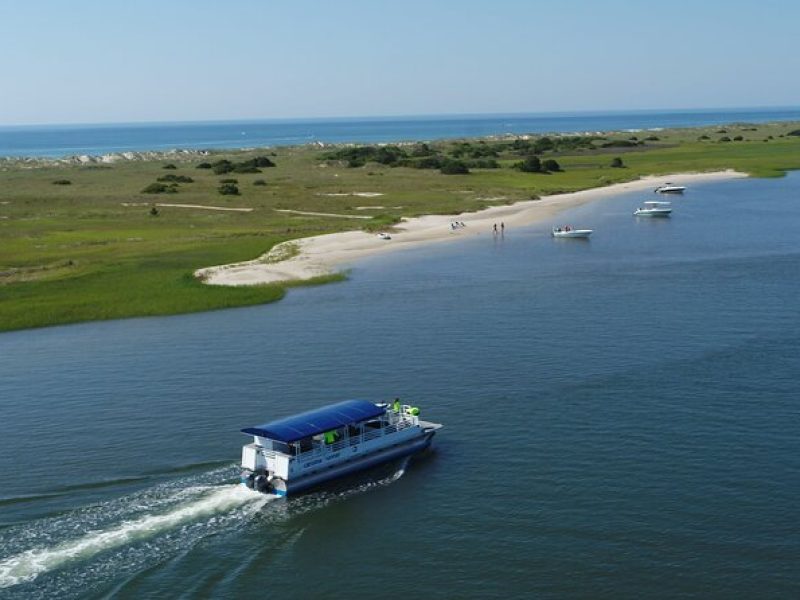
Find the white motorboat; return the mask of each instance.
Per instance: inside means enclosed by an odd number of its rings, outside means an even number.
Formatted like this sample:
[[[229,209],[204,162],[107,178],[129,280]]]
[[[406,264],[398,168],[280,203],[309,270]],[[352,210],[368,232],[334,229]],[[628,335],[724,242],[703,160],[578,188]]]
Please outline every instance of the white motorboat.
[[[390,235],[390,234],[383,232],[377,234],[377,237],[383,240],[390,240],[392,239]]]
[[[242,430],[254,437],[254,442],[243,447],[241,480],[243,485],[260,492],[281,496],[300,492],[327,481],[354,473],[388,461],[414,454],[429,447],[435,433],[442,425],[421,420],[419,408],[403,404],[397,398],[392,404],[353,400],[346,401]]]
[[[590,229],[575,229],[568,225],[563,227],[552,227],[552,236],[558,238],[578,238],[587,239],[594,231]]]
[[[653,217],[670,217],[672,210],[670,202],[652,201],[645,201],[642,206],[637,209],[633,214],[636,216]]]
[[[656,193],[671,194],[682,194],[686,190],[686,186],[675,185],[669,182],[665,184],[658,187],[654,190]]]

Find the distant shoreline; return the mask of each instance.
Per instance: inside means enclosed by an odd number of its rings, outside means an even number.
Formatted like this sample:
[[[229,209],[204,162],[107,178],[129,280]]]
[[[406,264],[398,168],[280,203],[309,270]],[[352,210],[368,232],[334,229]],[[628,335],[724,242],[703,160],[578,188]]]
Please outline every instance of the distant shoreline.
[[[492,136],[557,134],[712,127],[737,123],[761,124],[775,122],[800,121],[800,107],[774,107],[770,108],[730,109],[602,111],[468,115],[310,119],[269,119],[242,121],[174,122],[125,124],[0,126],[0,162],[67,161],[74,165],[77,157],[101,157],[112,154],[139,153],[148,155],[186,153],[209,151],[218,152],[299,146],[321,142],[327,144],[347,143],[366,144],[487,138]]]
[[[335,274],[344,266],[367,257],[417,247],[428,243],[461,240],[481,235],[491,236],[493,225],[502,223],[509,227],[522,227],[544,222],[555,217],[562,211],[625,192],[650,190],[667,181],[688,185],[747,177],[747,174],[730,170],[702,173],[677,173],[668,175],[646,176],[633,181],[567,193],[545,196],[537,200],[527,200],[504,206],[495,206],[480,211],[463,213],[458,215],[429,215],[405,219],[391,232],[391,240],[384,240],[371,233],[360,231],[349,231],[292,240],[278,245],[262,256],[254,260],[203,268],[195,271],[195,276],[208,285],[227,286],[242,286],[303,281]],[[454,230],[449,226],[454,221],[463,222],[465,226]]]

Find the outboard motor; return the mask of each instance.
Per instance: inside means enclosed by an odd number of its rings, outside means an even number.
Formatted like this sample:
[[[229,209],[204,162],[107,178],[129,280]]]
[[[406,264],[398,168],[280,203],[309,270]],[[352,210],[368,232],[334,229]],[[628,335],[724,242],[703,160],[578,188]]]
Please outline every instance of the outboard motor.
[[[266,475],[261,474],[255,477],[253,489],[258,492],[265,493],[269,492],[271,487],[268,479]]]
[[[248,489],[254,489],[254,485],[255,475],[252,471],[243,471],[240,477],[241,479],[241,483],[245,485]]]

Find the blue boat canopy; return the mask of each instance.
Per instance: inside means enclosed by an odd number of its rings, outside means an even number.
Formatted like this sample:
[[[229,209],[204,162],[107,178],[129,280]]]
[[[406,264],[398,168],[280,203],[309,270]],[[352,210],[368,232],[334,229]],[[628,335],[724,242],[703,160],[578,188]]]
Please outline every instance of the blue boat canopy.
[[[293,442],[347,425],[378,417],[386,412],[386,408],[378,406],[371,402],[360,400],[348,400],[253,427],[242,429],[243,433],[262,437],[287,443]]]

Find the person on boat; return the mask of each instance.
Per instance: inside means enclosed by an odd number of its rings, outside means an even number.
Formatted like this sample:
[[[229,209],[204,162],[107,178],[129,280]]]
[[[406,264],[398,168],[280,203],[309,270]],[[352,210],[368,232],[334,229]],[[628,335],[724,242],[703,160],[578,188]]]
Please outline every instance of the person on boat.
[[[326,445],[330,445],[335,443],[339,437],[338,431],[333,430],[324,433],[324,440]]]
[[[565,226],[565,231],[568,232],[571,230],[571,227],[568,225]]]
[[[401,402],[399,398],[399,397],[394,400],[392,407],[393,412],[398,413],[399,415],[401,408]]]

